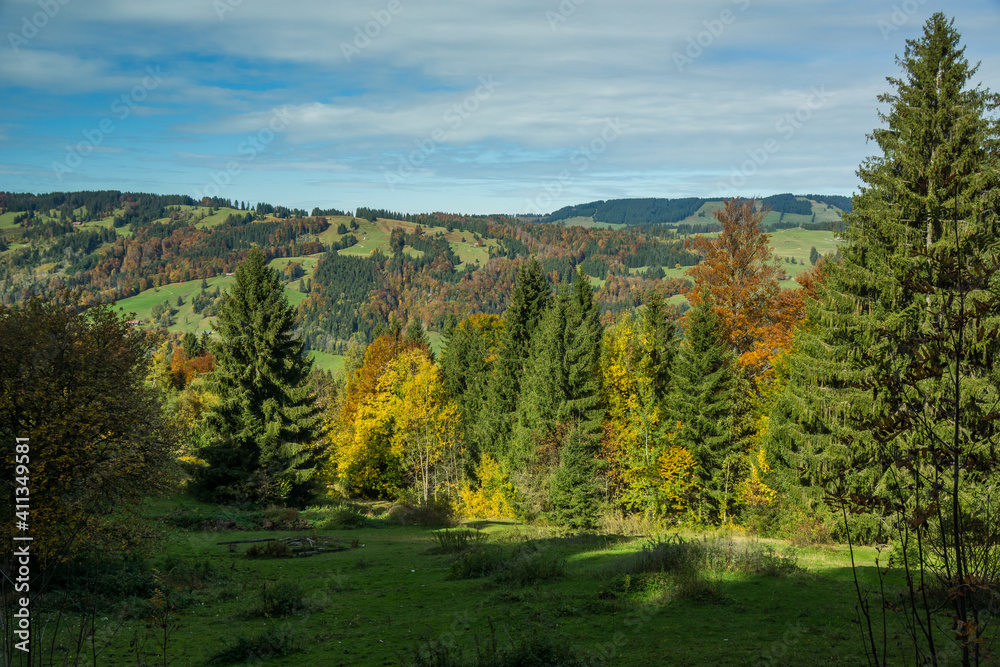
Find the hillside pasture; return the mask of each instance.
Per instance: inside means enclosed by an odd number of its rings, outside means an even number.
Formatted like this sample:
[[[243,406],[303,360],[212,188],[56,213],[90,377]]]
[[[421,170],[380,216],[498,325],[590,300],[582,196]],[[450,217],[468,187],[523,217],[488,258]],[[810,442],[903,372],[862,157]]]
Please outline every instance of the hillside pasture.
[[[171,664],[227,664],[264,659],[275,665],[545,664],[638,665],[742,665],[852,666],[866,663],[854,621],[856,600],[850,554],[840,545],[793,548],[785,541],[761,539],[737,532],[662,531],[651,526],[575,534],[503,519],[469,519],[451,530],[401,524],[390,502],[321,504],[298,513],[293,510],[252,511],[211,505],[176,496],[151,503],[148,511],[162,527],[167,539],[147,565],[158,570],[170,624],[166,653],[147,638],[146,655]],[[135,639],[150,636],[127,604],[101,612],[95,623],[104,648],[102,664],[134,664]],[[330,551],[306,557],[267,557],[269,543],[282,555],[279,539],[304,536],[321,541]],[[877,586],[873,548],[854,547],[861,587]],[[261,528],[264,518],[305,523],[299,530]],[[73,646],[73,617],[58,628],[60,646]],[[894,642],[887,649],[892,665],[913,661]],[[894,570],[886,580],[891,594],[903,584]],[[892,615],[887,619],[890,638],[902,630]],[[722,555],[717,562],[695,556],[701,553]]]

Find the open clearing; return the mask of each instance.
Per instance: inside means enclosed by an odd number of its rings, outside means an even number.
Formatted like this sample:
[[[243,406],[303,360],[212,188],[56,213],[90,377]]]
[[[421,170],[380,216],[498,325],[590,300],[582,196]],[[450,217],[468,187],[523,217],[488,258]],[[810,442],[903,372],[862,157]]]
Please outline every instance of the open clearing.
[[[480,549],[498,549],[513,556],[501,572],[518,572],[522,575],[463,578],[455,562],[468,562],[470,547],[441,554],[435,529],[400,524],[384,512],[387,504],[349,505],[303,512],[296,520],[312,521],[313,527],[293,531],[235,530],[250,514],[200,503],[181,496],[154,503],[150,513],[168,518],[166,544],[150,562],[168,583],[177,626],[168,639],[168,657],[176,664],[205,664],[210,657],[263,636],[282,636],[290,653],[267,661],[276,665],[411,665],[420,654],[472,658],[476,652],[507,651],[512,645],[555,645],[563,656],[576,656],[615,665],[856,665],[864,662],[854,624],[855,596],[846,546],[823,546],[789,550],[787,543],[770,540],[756,541],[744,535],[686,534],[681,539],[697,542],[705,537],[731,550],[751,541],[750,548],[771,553],[772,562],[799,565],[783,574],[754,574],[708,570],[692,590],[670,574],[628,575],[630,558],[668,536],[605,534],[568,535],[507,520],[469,520],[463,528],[483,534]],[[248,543],[221,547],[219,542],[306,535],[341,550],[302,558],[247,558]],[[127,643],[143,624],[120,610],[105,610],[108,629],[121,621],[117,635],[102,627],[99,637],[111,640],[100,664],[132,664]],[[261,615],[265,592],[288,604]],[[872,563],[872,549],[856,550],[860,563]],[[874,582],[874,568],[862,567],[862,582]],[[149,657],[159,655],[154,646],[146,645]]]

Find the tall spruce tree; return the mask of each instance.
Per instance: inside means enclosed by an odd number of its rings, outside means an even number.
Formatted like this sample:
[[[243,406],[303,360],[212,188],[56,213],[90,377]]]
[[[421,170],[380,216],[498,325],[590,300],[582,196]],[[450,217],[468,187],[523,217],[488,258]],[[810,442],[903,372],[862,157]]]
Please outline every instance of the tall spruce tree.
[[[522,471],[535,465],[539,444],[558,440],[557,431],[560,413],[565,397],[567,382],[565,361],[566,357],[566,333],[568,313],[570,309],[570,296],[564,283],[559,289],[554,303],[546,312],[534,335],[530,352],[524,368],[524,378],[512,426],[512,435],[499,460],[507,463],[508,469]]]
[[[600,389],[599,366],[601,350],[602,328],[599,319],[600,312],[588,276],[579,268],[573,283],[572,295],[567,308],[564,335],[564,356],[563,361],[565,386],[558,416],[559,420],[587,433],[596,434],[600,432],[603,415],[600,404]]]
[[[869,135],[882,152],[863,161],[858,173],[865,185],[854,199],[838,260],[825,265],[816,300],[808,300],[809,324],[799,332],[790,362],[789,384],[773,419],[770,436],[799,483],[820,485],[831,476],[847,480],[857,489],[871,488],[878,482],[871,468],[844,463],[849,457],[872,450],[869,434],[857,428],[860,420],[873,413],[876,393],[865,385],[898,351],[898,339],[916,332],[927,323],[929,299],[911,280],[937,246],[955,244],[944,237],[948,220],[959,219],[965,227],[990,225],[998,208],[998,129],[989,116],[998,106],[997,95],[969,86],[977,68],[966,61],[959,35],[943,14],[937,13],[926,22],[922,39],[908,40],[903,58],[896,58],[905,76],[887,79],[895,91],[880,95],[878,101],[890,107],[877,115],[885,125]],[[823,493],[820,487],[809,494],[814,504]]]
[[[310,498],[315,467],[311,447],[317,433],[318,413],[307,379],[312,365],[305,355],[302,343],[293,338],[294,313],[287,301],[277,272],[267,267],[264,253],[255,247],[237,269],[234,283],[219,313],[217,329],[222,339],[213,347],[216,356],[215,389],[220,401],[208,419],[212,441],[199,451],[207,466],[197,473],[196,488],[214,500],[249,502],[258,504],[285,503],[300,505]]]
[[[864,518],[871,524],[870,508],[877,507],[891,516],[873,537],[891,536],[907,554],[904,628],[921,664],[980,664],[990,590],[996,584],[997,536],[995,482],[1000,466],[995,453],[1000,437],[997,408],[1000,384],[1000,129],[995,119],[1000,97],[970,85],[978,67],[969,65],[952,22],[938,12],[927,21],[921,38],[907,41],[904,57],[897,59],[904,77],[888,79],[894,90],[878,99],[889,108],[879,116],[885,126],[870,135],[882,153],[865,161],[858,172],[865,184],[853,201],[840,262],[832,262],[809,307],[811,323],[799,335],[776,438],[784,437],[787,460],[822,483],[846,518],[853,511],[852,536]],[[858,607],[868,619],[865,646],[875,665],[884,660],[887,638],[876,632],[878,609],[862,595]]]
[[[506,448],[521,395],[521,382],[525,372],[525,364],[532,351],[532,340],[545,314],[552,302],[550,287],[540,264],[536,258],[532,258],[519,269],[509,303],[503,315],[503,337],[490,386],[489,399],[491,410],[482,416],[483,423],[479,431],[489,440],[482,445],[487,450],[497,455]]]
[[[731,434],[734,403],[732,393],[734,382],[734,359],[725,342],[720,338],[719,321],[713,310],[711,301],[703,295],[700,305],[687,312],[684,341],[681,345],[673,380],[672,417],[681,424],[676,436],[676,444],[687,448],[697,462],[700,486],[698,511],[704,521],[723,520],[737,480],[737,470],[732,467],[739,449]]]

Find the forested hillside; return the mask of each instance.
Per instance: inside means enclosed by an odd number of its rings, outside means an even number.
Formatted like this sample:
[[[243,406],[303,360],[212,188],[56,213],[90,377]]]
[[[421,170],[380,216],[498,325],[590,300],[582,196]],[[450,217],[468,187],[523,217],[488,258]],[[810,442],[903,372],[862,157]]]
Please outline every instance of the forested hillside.
[[[458,321],[474,313],[501,314],[507,306],[519,266],[530,257],[536,257],[548,283],[573,282],[580,268],[596,288],[595,297],[604,318],[634,307],[654,286],[667,297],[682,294],[691,283],[682,273],[698,261],[687,234],[696,229],[666,225],[641,225],[619,230],[525,221],[505,216],[468,216],[449,214],[407,214],[361,207],[351,216],[337,209],[292,210],[267,204],[215,199],[195,202],[188,197],[104,191],[33,195],[0,192],[0,229],[5,249],[0,257],[0,297],[6,305],[65,289],[77,291],[81,304],[121,302],[124,308],[136,311],[139,320],[178,332],[211,330],[227,278],[252,247],[259,247],[276,267],[279,261],[284,282],[297,308],[298,331],[310,350],[341,354],[349,342],[370,343],[377,333],[418,320],[427,330],[442,332],[449,321]],[[809,248],[798,248],[785,257],[788,278],[805,269]],[[809,261],[834,250],[830,237],[811,241],[821,248]]]

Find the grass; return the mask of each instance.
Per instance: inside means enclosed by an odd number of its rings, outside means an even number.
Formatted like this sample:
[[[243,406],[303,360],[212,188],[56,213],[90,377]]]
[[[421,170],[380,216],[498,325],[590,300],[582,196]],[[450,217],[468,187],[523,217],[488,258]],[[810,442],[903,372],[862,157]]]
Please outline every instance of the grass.
[[[846,547],[810,547],[797,550],[794,560],[782,556],[788,544],[774,540],[749,541],[739,535],[687,534],[684,539],[610,534],[562,535],[551,530],[509,522],[477,521],[447,532],[411,525],[399,526],[374,516],[374,505],[344,505],[309,509],[300,516],[316,523],[341,517],[320,530],[347,549],[303,558],[247,558],[244,544],[233,553],[217,542],[305,534],[301,531],[193,530],[164,523],[167,539],[149,565],[173,574],[171,593],[178,606],[169,658],[175,664],[220,664],[258,658],[275,665],[494,664],[523,664],[554,646],[591,664],[745,665],[750,664],[847,665],[864,664],[853,620],[855,597]],[[128,653],[129,633],[142,630],[142,621],[112,609],[105,624],[124,623],[101,664],[134,664]],[[162,515],[181,508],[211,516],[220,509],[179,496],[152,504],[150,513]],[[856,549],[863,582],[873,583],[872,549]],[[705,573],[703,580],[685,583],[674,575],[690,567]],[[479,576],[452,577],[456,567],[471,574],[477,570],[467,554],[480,554]],[[365,522],[343,521],[343,516],[367,516]],[[501,662],[499,656],[517,654],[516,662]]]
[[[135,296],[120,300],[115,304],[126,313],[135,313],[135,318],[146,324],[150,324],[152,307],[167,300],[177,312],[173,317],[173,324],[167,329],[172,333],[178,332],[183,333],[190,332],[195,333],[214,330],[214,318],[205,318],[193,311],[192,299],[201,289],[201,279],[197,279],[148,289]],[[298,279],[285,285],[284,292],[290,304],[295,308],[307,296],[298,290]],[[218,287],[225,292],[235,281],[235,276],[216,276],[207,280],[209,291]],[[179,295],[184,303],[178,307],[176,302]]]
[[[322,370],[338,373],[344,369],[344,357],[341,355],[337,355],[323,351],[315,350],[311,350],[309,353],[310,358],[313,359],[314,366]]]

